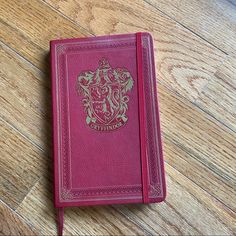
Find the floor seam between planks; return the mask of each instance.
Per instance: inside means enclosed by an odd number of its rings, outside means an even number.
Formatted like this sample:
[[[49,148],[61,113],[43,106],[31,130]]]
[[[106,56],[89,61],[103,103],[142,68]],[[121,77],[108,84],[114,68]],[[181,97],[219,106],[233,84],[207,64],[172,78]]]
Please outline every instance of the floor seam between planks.
[[[138,227],[143,230],[146,234],[144,235],[152,236],[152,233],[150,232],[146,229],[140,224],[131,217],[126,216],[125,212],[124,214],[123,211],[117,208],[112,205],[110,205],[113,209],[120,213],[123,217],[127,219],[133,223]]]
[[[20,214],[16,211],[17,210],[12,208],[1,199],[0,198],[0,203],[10,210],[13,213],[18,217],[19,217],[19,219],[33,230],[37,230],[33,224],[31,223],[32,222],[26,219]]]
[[[202,162],[200,158],[201,156],[198,154],[192,152],[192,156],[191,153],[188,149],[189,148],[185,147],[182,145],[177,141],[172,139],[173,140],[174,141],[170,141],[174,144],[180,148],[185,152],[189,154],[193,157],[197,157],[195,158],[194,159],[203,165],[209,170],[213,172],[220,177],[226,182],[228,182],[230,178],[230,176],[226,176],[228,177],[226,178],[218,173],[219,172],[215,172],[213,168],[212,170],[209,166],[206,166],[204,162]],[[164,137],[169,137],[168,140],[170,140],[171,138],[167,134],[163,132]],[[226,183],[230,188],[232,186],[230,186]],[[234,184],[234,182],[231,183]]]
[[[34,183],[27,193],[24,197],[20,202],[16,208],[15,209],[16,213],[19,207],[20,207],[23,202],[28,196],[36,187],[36,186],[41,180],[44,176],[42,176],[38,178]],[[19,212],[18,214],[20,214]]]
[[[26,140],[29,142],[38,149],[43,152],[46,151],[44,150],[39,146],[41,145],[39,145],[33,141],[26,135],[23,133],[13,125],[7,121],[1,116],[0,117],[1,121],[4,122],[7,126],[11,128],[19,134]]]
[[[229,54],[215,45],[203,37],[192,30],[190,29],[186,26],[180,22],[176,20],[172,17],[154,5],[147,0],[144,0],[144,2],[145,2],[149,5],[157,10],[163,14],[167,17],[175,22],[195,35],[206,42],[210,45],[217,49],[223,53],[227,55],[229,55]]]
[[[184,100],[188,101],[188,102],[201,111],[209,117],[212,122],[216,122],[219,127],[222,128],[224,127],[225,128],[232,132],[234,135],[236,132],[236,130],[234,130],[222,121],[218,119],[212,114],[203,108],[198,105],[195,101],[191,101],[191,100],[183,96],[179,93],[174,90],[168,86],[163,82],[161,80],[157,80],[157,82],[161,84],[163,86],[171,93],[175,95],[181,99]],[[160,99],[161,98],[157,99],[160,100]]]
[[[11,51],[17,55],[19,59],[24,61],[32,67],[37,70],[41,73],[46,74],[45,72],[44,72],[29,60],[26,58],[15,49],[10,46],[4,42],[0,39],[0,44],[4,45],[2,46],[5,47],[10,51]]]
[[[90,35],[91,36],[97,36],[93,34],[88,30],[82,26],[78,23],[74,21],[64,14],[59,10],[55,8],[50,4],[46,2],[43,0],[37,0],[40,2],[46,5],[47,6],[59,15],[63,17],[65,19],[69,21],[83,30],[81,33],[83,34],[86,33]],[[86,32],[83,32],[84,31]]]
[[[204,109],[202,108],[194,102],[178,93],[172,89],[160,80],[157,80],[158,82],[168,89],[168,91],[172,92],[173,93],[179,97],[190,102],[192,105],[198,108],[209,116],[213,118],[215,121],[219,122],[219,123],[233,132],[236,133],[236,131],[231,128],[226,124],[215,117],[213,117],[215,116]],[[45,72],[43,71],[30,61],[28,60],[22,55],[17,51],[0,40],[1,43],[10,50],[16,54],[20,58],[18,59],[23,59],[26,63],[30,64],[33,68],[37,69],[38,71],[44,75],[45,75]],[[16,130],[22,134],[22,135],[27,137],[27,136],[23,134],[18,130],[15,127],[15,131]],[[221,66],[223,63],[226,59],[223,59],[220,64]],[[26,139],[30,140],[29,138]],[[219,66],[220,65],[216,66],[219,67]],[[33,142],[32,140],[31,142]]]
[[[190,101],[191,103],[203,112],[214,119],[215,121],[220,123],[221,125],[222,126],[228,129],[235,134],[236,132],[236,130],[235,130],[229,126],[219,119],[214,116],[214,115],[203,108],[197,104],[193,102]],[[219,125],[218,123],[217,125]]]
[[[183,177],[188,179],[194,185],[207,195],[214,199],[215,201],[220,203],[221,204],[226,208],[233,214],[235,214],[235,211],[230,208],[220,201],[213,196],[204,189],[202,188],[194,182],[184,175],[184,174],[177,170],[168,163],[165,163],[165,165],[167,165],[171,168],[175,170],[180,176],[182,175]],[[181,187],[185,189],[188,194],[193,197],[196,201],[200,203],[198,198],[191,192],[187,189],[185,185],[181,185],[177,180],[176,183],[177,184],[181,186]],[[213,215],[216,215],[212,212],[212,208],[208,208],[209,212],[213,213]],[[225,224],[221,219],[217,217],[217,218],[221,223]],[[205,201],[202,201],[202,204],[206,205]],[[167,188],[168,190],[168,185]],[[206,207],[208,206],[207,204]]]
[[[169,163],[166,160],[165,162],[165,166],[166,164],[170,166],[184,176],[190,181],[194,183],[196,185],[202,190],[208,194],[213,198],[215,199],[230,210],[234,213],[236,213],[231,207],[227,205],[215,196],[214,196],[209,192],[205,189],[201,187],[198,183],[191,179],[183,173],[181,172]],[[172,143],[178,147],[183,151],[187,153],[187,154],[193,158],[198,162],[205,166],[208,170],[212,172],[218,176],[220,176],[220,175],[207,167],[206,165],[194,157],[195,155],[187,150],[177,143],[173,141],[172,140],[168,135],[164,134],[163,136],[167,139]],[[227,186],[232,187],[228,185],[227,181],[224,181],[224,182]]]

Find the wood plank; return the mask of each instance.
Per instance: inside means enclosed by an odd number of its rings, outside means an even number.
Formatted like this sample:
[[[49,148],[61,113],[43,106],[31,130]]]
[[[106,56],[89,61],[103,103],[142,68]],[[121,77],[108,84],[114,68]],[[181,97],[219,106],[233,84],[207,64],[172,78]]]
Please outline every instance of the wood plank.
[[[236,59],[230,56],[228,56],[224,63],[218,67],[214,75],[213,79],[203,90],[199,98],[194,102],[199,106],[211,114],[217,119],[221,121],[224,120],[224,124],[225,124],[230,128],[236,132]],[[224,117],[224,119],[221,118]]]
[[[219,78],[227,84],[231,86],[236,90],[236,81],[235,77],[236,73],[236,57],[228,56],[226,60],[225,60],[223,64],[218,67],[216,73],[215,71],[215,76]]]
[[[6,205],[2,202],[0,200],[0,235],[37,235],[38,232],[34,229],[33,229],[32,225],[28,225],[23,219],[22,217],[21,217],[12,210]]]
[[[39,146],[50,154],[50,150],[49,150],[51,143],[51,104],[50,79],[47,74],[43,73],[26,61],[21,58],[14,52],[0,42],[0,56],[2,60],[0,62],[1,71],[0,75],[1,81],[0,80],[1,98],[0,102],[1,106],[1,115],[3,119],[12,124],[22,133]]]
[[[235,226],[236,221],[235,212],[233,212],[217,201],[187,178],[167,164],[166,166],[167,178],[168,193],[166,201],[160,204],[142,205],[138,206],[134,205],[115,207],[120,211],[121,211],[133,220],[138,222],[144,229],[152,229],[152,234],[185,235],[232,235],[236,230]]]
[[[96,207],[91,207],[69,208],[65,209],[64,235],[70,235],[146,235],[147,232],[112,208],[108,206],[98,206]],[[44,176],[34,187],[17,209],[17,213],[28,220],[42,235],[55,235],[57,231],[56,216],[55,210],[53,206],[52,185],[50,179]]]
[[[84,29],[66,19],[44,4],[42,4],[36,0],[32,0],[22,1],[14,0],[12,1],[1,1],[0,8],[0,29],[1,27],[0,36],[2,41],[6,44],[11,47],[32,63],[44,71],[49,69],[49,60],[48,56],[49,42],[50,40],[59,38],[76,37],[89,34]]]
[[[53,1],[63,6],[66,5],[66,8],[58,9],[68,17],[79,19],[73,25],[79,29],[78,23],[94,34],[126,33],[128,28],[131,31],[149,31],[153,33],[155,40],[155,45],[159,53],[159,59],[162,63],[169,64],[168,61],[172,62],[172,70],[178,75],[182,70],[187,72],[198,73],[199,76],[195,75],[197,81],[189,83],[184,80],[181,87],[181,81],[173,86],[179,86],[179,90],[184,94],[188,94],[189,97],[196,97],[208,80],[210,74],[215,71],[215,66],[219,64],[225,55],[209,45],[182,27],[177,26],[174,21],[166,17],[155,9],[147,4],[141,4],[124,1],[107,1],[106,4],[100,4],[100,1],[81,1],[79,2],[67,1]],[[40,42],[40,44],[47,48],[48,42],[51,37],[42,36],[33,34],[29,30],[29,19],[37,24],[41,25],[45,32],[54,32],[55,29],[48,28],[47,24],[42,20],[39,21],[40,15],[35,14],[44,10],[44,8],[48,8],[47,5],[39,2],[31,1],[29,3],[25,2],[24,9],[17,0],[15,3],[16,7],[14,11],[23,15],[28,15],[28,21],[22,18],[21,24],[17,24],[19,18],[15,19],[16,14],[10,10],[9,2],[3,2],[3,7],[4,11],[1,12],[2,19],[8,19],[8,23],[12,26],[19,35],[22,34],[29,40],[20,40],[19,44],[14,45],[12,41],[16,42],[19,39],[12,39],[10,32],[3,37],[3,41],[10,45],[35,64],[35,59],[30,56],[25,54],[25,49],[22,50],[22,44],[27,45],[31,42],[36,43]],[[64,35],[68,37],[78,36],[78,34],[63,31]],[[44,15],[52,15],[56,13],[45,9]],[[107,15],[106,20],[102,21],[101,15]],[[76,15],[69,16],[72,10]],[[7,33],[10,30],[9,27],[5,27]],[[171,75],[167,78],[168,82],[171,77]],[[34,55],[40,55],[40,53],[34,53]],[[59,29],[62,28],[64,22],[63,20],[62,25]],[[58,29],[58,24],[54,27]],[[186,89],[184,84],[188,84]],[[122,22],[118,21],[123,18]],[[83,17],[87,15],[91,17]],[[42,60],[41,56],[38,60]],[[48,0],[48,3],[53,4]],[[67,22],[69,20],[63,19]]]
[[[24,198],[28,192],[34,184],[39,178],[43,172],[47,171],[45,164],[47,157],[44,156],[42,151],[37,148],[30,142],[20,135],[18,131],[14,128],[1,119],[0,120],[0,133],[1,137],[0,146],[1,151],[0,168],[0,195],[2,200],[12,208],[16,208],[16,207]]]
[[[177,0],[146,0],[151,4],[160,10],[173,19],[177,21],[214,45],[229,54],[236,55],[235,37],[236,39],[236,5],[234,1],[227,0],[223,1],[219,0],[213,0],[209,1],[201,0],[185,0],[181,1]]]
[[[211,171],[215,173],[228,183],[231,187],[235,187],[236,179],[236,165],[235,161],[236,145],[235,141],[236,135],[235,133],[228,129],[220,126],[212,117],[206,114],[200,109],[196,108],[192,103],[188,102],[184,99],[177,96],[173,93],[166,91],[166,87],[159,85],[160,110],[161,112],[162,129],[165,136],[169,138],[174,143],[179,146],[188,153],[193,155],[197,161],[203,164]]]
[[[235,222],[235,214],[222,204],[218,202],[203,190],[168,165],[166,169],[168,174],[168,197],[166,203],[146,205],[121,205],[90,207],[79,207],[66,209],[65,214],[65,234],[91,234],[96,235],[107,234],[111,235],[118,234],[132,235],[137,234],[177,234],[181,235],[186,234],[192,234],[229,235],[234,232],[233,226]],[[17,213],[28,220],[39,230],[41,230],[41,234],[55,234],[56,230],[55,213],[53,209],[51,190],[45,187],[51,185],[46,178],[42,178],[32,190],[17,209]],[[140,226],[143,228],[140,232]]]
[[[231,94],[235,91],[220,80],[220,84],[216,84],[216,78],[214,74],[221,63],[225,59],[226,55],[202,40],[202,39],[164,15],[153,7],[146,3],[140,3],[125,1],[107,1],[106,4],[101,4],[100,1],[78,1],[70,0],[66,1],[58,0],[44,0],[51,6],[61,12],[75,22],[90,30],[90,32],[96,35],[102,34],[123,33],[128,31],[150,31],[154,37],[154,43],[156,50],[156,66],[159,80],[167,87],[195,104],[231,129],[235,130],[235,121],[234,117],[236,111],[230,101],[228,96],[224,96],[219,99],[218,93],[220,87],[222,91],[226,86]],[[227,104],[227,108],[221,105],[223,103]],[[101,15],[106,16],[106,18],[100,18]]]
[[[99,2],[71,2],[51,1],[46,2],[59,9],[64,14],[76,22],[74,24],[61,16],[56,21],[54,29],[54,23],[48,28],[46,20],[40,21],[40,24],[44,24],[45,33],[32,34],[29,24],[29,19],[39,24],[40,12],[44,12],[44,15],[58,15],[52,10],[44,10],[48,9],[47,5],[38,2],[26,4],[23,8],[17,0],[15,11],[28,16],[21,21],[21,25],[17,24],[19,20],[12,11],[4,10],[2,16],[8,19],[8,27],[2,22],[4,28],[2,37],[5,42],[18,51],[25,57],[47,73],[48,78],[48,58],[46,54],[51,33],[45,36],[47,30],[58,32],[58,22],[62,25],[69,24],[74,30],[66,32],[61,30],[64,26],[59,28],[60,30],[58,37],[71,37],[78,36],[77,30],[81,29],[75,24],[78,23],[88,29],[94,34],[117,33],[122,33],[126,32],[128,27],[132,31],[148,30],[153,33],[157,50],[156,57],[159,78],[166,86],[199,105],[204,110],[233,130],[235,129],[235,123],[233,117],[235,113],[234,107],[230,106],[230,110],[224,109],[223,114],[221,109],[217,107],[222,105],[215,95],[218,88],[213,86],[208,92],[212,99],[209,100],[203,93],[204,88],[210,83],[214,85],[214,74],[218,65],[224,59],[225,55],[209,45],[184,28],[177,25],[174,21],[167,18],[148,4],[144,5],[132,4],[126,1],[121,4],[115,1],[102,6]],[[100,15],[108,15],[107,20],[100,22]],[[115,28],[113,26],[121,17],[123,20],[122,24],[118,22],[119,27]],[[84,15],[91,15],[94,17],[80,17]],[[9,37],[14,29],[14,37]],[[6,3],[5,9],[11,6]],[[41,45],[44,48],[37,48]],[[228,103],[227,96],[225,102]],[[125,12],[129,12],[128,16]],[[32,55],[28,51],[32,51]]]
[[[153,7],[148,4],[144,3],[131,2],[122,0],[123,1],[106,1],[106,4],[101,4],[100,0],[94,1],[78,1],[70,0],[66,1],[58,0],[44,0],[51,6],[61,12],[75,22],[88,29],[92,33],[96,35],[104,34],[123,33],[127,32],[127,29],[135,31],[149,31],[153,34],[155,41],[155,47],[158,53],[157,58],[163,64],[171,66],[165,70],[168,75],[171,69],[176,75],[184,75],[180,71],[190,74],[190,72],[194,73],[198,73],[196,80],[199,76],[200,81],[195,81],[195,83],[189,84],[189,88],[185,88],[181,90],[181,82],[179,86],[181,91],[189,96],[197,97],[198,93],[208,80],[210,75],[215,71],[216,65],[219,65],[224,58],[225,54],[216,49],[189,31],[180,26],[175,22],[158,11]],[[100,15],[105,15],[106,19],[102,20]],[[90,17],[82,17],[85,15]],[[118,20],[122,18],[122,22]],[[162,79],[166,79],[164,75]],[[172,77],[168,76],[168,80]]]
[[[171,138],[165,136],[163,141],[164,147],[164,153],[165,161],[170,165],[188,178],[201,188],[207,191],[211,195],[227,206],[232,210],[236,210],[235,205],[236,207],[236,190],[235,186],[229,185],[227,180],[223,179],[215,173],[202,163],[198,161],[198,156],[196,156],[192,153],[186,152],[182,146],[179,146],[171,141]]]

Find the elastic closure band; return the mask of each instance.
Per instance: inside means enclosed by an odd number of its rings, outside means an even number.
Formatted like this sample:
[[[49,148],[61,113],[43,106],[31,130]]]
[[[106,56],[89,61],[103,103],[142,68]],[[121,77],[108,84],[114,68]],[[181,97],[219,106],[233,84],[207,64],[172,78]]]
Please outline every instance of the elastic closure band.
[[[148,176],[147,155],[147,148],[146,141],[147,143],[146,132],[146,122],[145,103],[144,88],[143,67],[143,62],[142,41],[142,32],[137,32],[136,35],[137,64],[138,84],[138,95],[139,115],[139,123],[140,133],[141,153],[141,165],[142,185],[143,202],[146,203],[150,202],[149,201],[148,190]]]

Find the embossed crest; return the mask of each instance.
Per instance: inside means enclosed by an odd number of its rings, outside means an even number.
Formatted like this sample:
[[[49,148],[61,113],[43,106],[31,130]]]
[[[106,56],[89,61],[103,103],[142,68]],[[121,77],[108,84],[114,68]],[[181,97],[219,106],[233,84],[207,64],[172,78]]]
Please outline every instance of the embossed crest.
[[[112,68],[106,58],[104,58],[99,61],[99,67],[94,71],[85,71],[80,73],[78,77],[78,93],[83,96],[82,102],[87,116],[86,121],[90,128],[100,131],[105,131],[114,130],[124,125],[128,120],[126,113],[128,109],[128,105],[129,99],[127,92],[132,89],[134,81],[130,73],[127,69],[123,68]]]

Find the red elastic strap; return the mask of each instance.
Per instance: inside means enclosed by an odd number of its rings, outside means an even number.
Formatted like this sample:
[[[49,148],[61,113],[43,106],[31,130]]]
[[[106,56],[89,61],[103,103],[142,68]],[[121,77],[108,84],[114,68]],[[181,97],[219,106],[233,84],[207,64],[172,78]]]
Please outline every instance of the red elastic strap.
[[[148,189],[148,176],[147,153],[146,140],[147,142],[146,133],[146,123],[145,102],[144,88],[143,67],[143,61],[142,40],[142,34],[143,33],[140,32],[136,33],[136,39],[137,59],[137,64],[138,84],[138,95],[139,115],[140,139],[141,147],[141,166],[142,184],[143,203],[147,203],[149,202]]]

